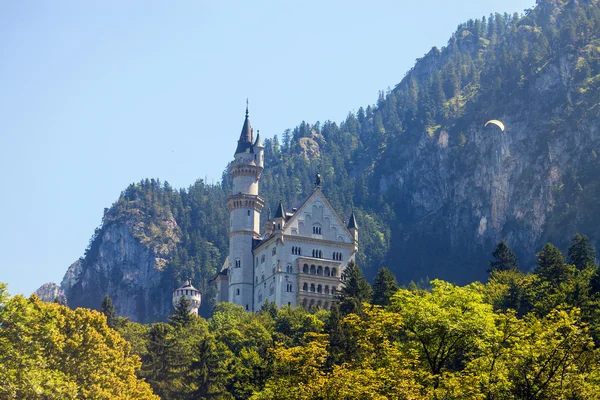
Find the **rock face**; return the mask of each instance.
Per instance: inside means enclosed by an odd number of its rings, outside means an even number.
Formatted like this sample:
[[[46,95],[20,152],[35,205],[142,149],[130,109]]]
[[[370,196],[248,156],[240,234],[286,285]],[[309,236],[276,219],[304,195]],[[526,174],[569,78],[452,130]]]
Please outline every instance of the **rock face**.
[[[33,293],[43,301],[48,302],[52,302],[57,301],[62,304],[66,304],[66,297],[64,292],[61,287],[53,283],[45,283]]]
[[[163,227],[167,230],[164,236],[173,238],[170,243],[155,243],[141,239],[143,231],[147,227],[133,220],[108,221],[95,237],[78,274],[67,291],[68,303],[70,307],[85,307],[98,309],[105,295],[110,295],[117,314],[138,322],[147,322],[163,320],[172,313],[171,298],[171,284],[164,279],[164,268],[176,243],[174,232],[177,226],[173,218],[164,222]]]

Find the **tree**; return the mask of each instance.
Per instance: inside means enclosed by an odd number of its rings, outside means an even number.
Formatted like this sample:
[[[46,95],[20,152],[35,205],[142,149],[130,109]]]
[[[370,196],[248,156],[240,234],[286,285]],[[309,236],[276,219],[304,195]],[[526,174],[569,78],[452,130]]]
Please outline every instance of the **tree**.
[[[189,311],[189,307],[190,303],[183,295],[178,302],[173,313],[169,318],[169,323],[173,326],[186,326],[190,323],[193,318]]]
[[[492,254],[495,260],[489,262],[490,268],[486,271],[489,273],[493,271],[504,271],[512,269],[519,269],[519,265],[517,257],[514,253],[502,239],[496,247]]]
[[[342,288],[340,296],[340,312],[344,315],[351,313],[359,313],[362,309],[362,302],[367,302],[371,300],[372,294],[372,288],[363,275],[361,270],[354,261],[350,261],[347,266],[343,274],[344,287]]]
[[[378,272],[373,287],[373,291],[372,304],[386,306],[390,304],[390,300],[392,296],[398,289],[396,280],[394,275],[387,267],[382,267]]]
[[[577,267],[580,271],[590,266],[595,266],[596,262],[596,253],[587,236],[576,233],[573,237],[568,250],[568,263]]]
[[[139,358],[130,352],[130,345],[114,330],[107,326],[105,317],[99,312],[83,308],[73,309],[54,303],[45,303],[35,296],[26,299],[21,296],[15,296],[6,302],[0,313],[0,399],[104,399],[109,398],[132,399],[159,399],[152,392],[149,385],[135,376],[141,364]]]
[[[111,298],[107,295],[103,299],[101,307],[101,311],[106,317],[107,321],[107,325],[111,328],[115,329],[117,320],[117,315],[114,308]]]
[[[555,288],[559,288],[560,284],[566,282],[572,278],[574,273],[573,268],[566,264],[562,253],[556,247],[549,243],[547,243],[542,250],[542,251],[537,254],[537,267],[535,268],[535,272],[541,280],[546,282]]]

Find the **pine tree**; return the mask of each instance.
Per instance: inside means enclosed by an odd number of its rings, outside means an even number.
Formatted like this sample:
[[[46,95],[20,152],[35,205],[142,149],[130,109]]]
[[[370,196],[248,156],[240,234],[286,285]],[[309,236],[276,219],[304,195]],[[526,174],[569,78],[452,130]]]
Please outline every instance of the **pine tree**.
[[[383,266],[378,272],[373,287],[373,292],[372,303],[377,305],[386,306],[390,304],[390,300],[392,296],[398,289],[396,280],[394,274],[390,270]]]
[[[573,276],[573,272],[565,262],[564,257],[560,251],[556,247],[549,243],[547,243],[544,247],[541,252],[537,254],[537,266],[535,269],[535,273],[543,280],[551,284],[552,286],[557,287],[562,283],[567,281]]]
[[[360,268],[352,261],[350,261],[344,272],[343,279],[345,286],[342,288],[340,298],[340,312],[344,315],[352,313],[359,313],[362,309],[362,302],[367,302],[371,300],[372,294],[372,288],[365,278]]]
[[[191,321],[192,317],[189,311],[189,307],[190,303],[186,298],[182,296],[178,302],[173,313],[169,318],[169,324],[173,326],[187,326]]]
[[[489,274],[493,271],[504,271],[513,269],[518,270],[519,266],[518,260],[516,256],[512,250],[508,247],[504,240],[501,240],[496,247],[492,254],[495,259],[494,261],[489,261],[489,266],[491,267],[487,270]]]
[[[596,263],[596,253],[587,236],[576,233],[572,240],[568,250],[568,263],[576,266],[578,270],[582,270],[589,266],[594,266]]]
[[[102,302],[101,308],[101,312],[105,315],[107,320],[107,324],[109,327],[114,329],[116,327],[117,317],[111,298],[107,294]]]
[[[345,351],[345,346],[346,340],[341,322],[341,317],[338,304],[334,303],[331,308],[329,317],[325,327],[326,332],[329,336],[329,341],[327,365],[330,367],[334,364],[338,364],[344,355]]]

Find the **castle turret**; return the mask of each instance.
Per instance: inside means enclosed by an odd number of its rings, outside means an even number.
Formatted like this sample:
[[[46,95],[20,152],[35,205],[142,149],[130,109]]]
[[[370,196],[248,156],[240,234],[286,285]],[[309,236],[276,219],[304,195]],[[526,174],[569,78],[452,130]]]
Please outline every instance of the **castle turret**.
[[[246,116],[232,163],[229,170],[233,181],[233,193],[228,197],[227,206],[230,213],[229,274],[228,282],[229,286],[228,301],[242,306],[249,311],[253,309],[253,241],[260,238],[260,213],[264,205],[264,201],[258,194],[258,186],[264,163],[263,159],[264,149],[257,135],[257,141],[253,141],[253,132],[249,119],[248,108],[246,108]]]
[[[172,296],[172,304],[175,309],[182,297],[186,299],[189,303],[188,310],[191,314],[198,315],[198,310],[201,304],[201,293],[191,283],[188,279],[182,286],[173,291]]]
[[[350,233],[352,236],[355,247],[355,251],[359,250],[358,249],[358,228],[354,211],[353,210],[347,227],[347,228]]]

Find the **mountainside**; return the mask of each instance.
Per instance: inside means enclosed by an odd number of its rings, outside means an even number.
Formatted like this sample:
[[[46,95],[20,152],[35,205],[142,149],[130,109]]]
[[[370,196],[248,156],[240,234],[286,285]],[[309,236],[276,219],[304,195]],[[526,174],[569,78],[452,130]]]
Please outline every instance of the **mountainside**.
[[[259,188],[268,208],[274,209],[280,197],[288,208],[311,191],[315,172],[322,173],[325,194],[341,216],[355,209],[360,230],[358,262],[370,278],[382,264],[388,266],[401,282],[438,277],[459,283],[485,278],[488,257],[498,240],[505,239],[521,258],[530,257],[549,239],[565,249],[565,240],[578,230],[600,245],[598,200],[600,196],[600,137],[597,126],[600,73],[600,7],[597,0],[577,1],[542,0],[524,16],[496,14],[460,25],[445,48],[428,51],[394,89],[380,95],[377,104],[350,114],[340,125],[330,121],[300,125],[264,142],[266,167]],[[200,181],[186,190],[176,191],[154,179],[130,186],[106,214],[82,261],[63,286],[70,306],[99,307],[103,296],[109,293],[119,313],[141,322],[163,319],[171,312],[170,291],[188,277],[204,292],[202,313],[209,313],[215,292],[211,279],[227,253],[227,211],[224,203],[232,185],[225,171],[221,185],[209,186]],[[503,131],[484,122],[498,118],[507,128]],[[530,265],[531,259],[521,259],[521,265]],[[231,132],[233,151],[236,134]]]

